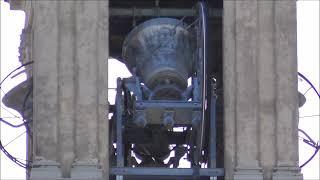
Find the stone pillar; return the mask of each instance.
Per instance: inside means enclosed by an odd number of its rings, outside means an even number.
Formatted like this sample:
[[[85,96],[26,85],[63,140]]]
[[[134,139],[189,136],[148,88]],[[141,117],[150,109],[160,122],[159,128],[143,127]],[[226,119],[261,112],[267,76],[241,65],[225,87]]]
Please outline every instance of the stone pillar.
[[[236,86],[235,82],[236,74],[235,66],[236,58],[235,27],[235,5],[235,1],[229,1],[225,0],[223,5],[224,9],[223,24],[223,74],[224,93],[224,130],[224,161],[225,175],[225,179],[233,179],[233,177],[236,161],[236,132],[235,128],[236,124],[235,99]]]
[[[298,165],[297,112],[298,108],[296,34],[296,6],[294,1],[262,1],[248,0],[236,1],[224,0],[224,70],[224,100],[225,118],[224,122],[225,148],[225,161],[226,179],[302,179]]]
[[[275,139],[276,114],[275,113],[275,94],[276,96],[275,89],[276,77],[275,73],[274,44],[274,34],[273,17],[274,19],[273,8],[274,6],[273,1],[258,1],[258,24],[259,28],[258,41],[258,64],[257,68],[258,72],[257,77],[258,77],[259,101],[258,108],[259,106],[259,114],[258,116],[260,121],[259,126],[259,139],[260,153],[259,151],[261,167],[263,168],[264,175],[264,179],[272,179],[272,174],[273,168],[275,165],[276,148]]]
[[[225,101],[225,147],[226,151],[225,153],[226,177],[232,179],[253,179],[257,180],[262,178],[261,168],[259,162],[259,148],[258,144],[259,136],[257,135],[258,129],[258,105],[257,107],[258,97],[257,60],[258,52],[256,51],[258,35],[258,30],[257,1],[247,0],[242,1],[225,1],[225,6],[224,27],[225,31],[224,52],[224,66],[225,90],[224,95]]]
[[[50,174],[51,178],[62,177],[59,169],[58,146],[58,90],[58,78],[57,74],[58,70],[58,66],[57,62],[58,56],[58,31],[57,10],[58,6],[57,1],[38,1],[34,3],[34,18],[33,31],[34,35],[33,42],[33,57],[34,62],[33,66],[34,84],[34,114],[33,123],[34,153],[33,151],[34,161],[33,166],[39,166],[41,169],[43,165],[50,167]],[[31,169],[31,179],[34,174],[41,176],[44,171],[38,172],[39,168],[35,170]]]
[[[108,32],[108,1],[93,0],[87,1],[68,0],[64,1],[47,0],[39,1],[26,1],[10,0],[11,6],[24,10],[27,4],[31,13],[26,13],[29,31],[32,37],[27,39],[23,48],[32,51],[34,88],[33,137],[33,160],[30,179],[35,180],[64,178],[77,179],[108,179],[109,164],[108,155],[107,87]]]
[[[76,112],[74,107],[76,102],[76,98],[75,95],[77,91],[75,85],[76,87],[75,78],[76,80],[75,68],[76,64],[74,63],[75,59],[75,42],[76,38],[74,34],[76,25],[75,20],[75,9],[73,1],[65,1],[65,2],[57,4],[57,20],[59,24],[58,27],[58,42],[57,46],[58,50],[57,64],[58,90],[58,116],[59,122],[58,133],[59,137],[58,138],[59,142],[58,151],[59,152],[58,156],[60,159],[61,165],[62,177],[71,177],[70,172],[71,166],[75,157],[74,146],[75,148],[75,143],[73,139],[74,133],[76,129],[75,126],[75,116]]]
[[[258,28],[257,24],[258,20],[257,12],[257,1],[251,0],[249,1],[237,1],[235,5],[236,9],[235,14],[236,23],[235,21],[236,31],[235,29],[236,37],[235,36],[236,44],[236,55],[235,70],[237,74],[235,79],[236,91],[236,102],[235,106],[236,118],[236,167],[234,177],[234,179],[251,179],[257,180],[262,179],[261,169],[259,166],[258,147],[258,140],[259,136],[257,135],[258,127],[258,108],[257,103],[258,98],[257,63],[257,56],[258,54],[256,50],[257,44],[257,40]]]
[[[296,2],[292,1],[275,1],[274,17],[275,40],[274,44],[275,50],[275,57],[276,65],[275,63],[276,79],[276,131],[277,163],[274,171],[273,180],[283,180],[287,179],[298,180],[302,179],[302,174],[300,173],[298,153],[298,116],[297,69],[297,33],[296,6]]]
[[[75,39],[74,46],[76,53],[74,57],[75,71],[75,83],[76,89],[74,110],[75,124],[75,160],[73,165],[75,168],[71,175],[75,177],[82,177],[87,173],[83,171],[89,171],[99,165],[100,158],[106,159],[107,153],[107,132],[104,126],[107,122],[106,110],[107,94],[106,84],[107,72],[106,66],[107,62],[108,41],[107,37],[108,31],[108,7],[107,1],[74,1],[73,4],[76,16],[74,20],[75,24],[74,33]],[[105,162],[100,162],[107,166],[109,164]]]

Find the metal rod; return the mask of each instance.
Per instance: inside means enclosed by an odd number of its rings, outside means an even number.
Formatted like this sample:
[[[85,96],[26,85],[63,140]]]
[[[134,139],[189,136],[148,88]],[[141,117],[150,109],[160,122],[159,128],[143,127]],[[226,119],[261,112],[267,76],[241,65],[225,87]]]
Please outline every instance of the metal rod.
[[[214,85],[212,81],[211,84],[211,103],[210,108],[211,106],[210,113],[210,150],[210,160],[209,167],[212,168],[216,168],[216,98],[214,90]]]
[[[199,2],[199,13],[201,17],[200,18],[200,23],[202,32],[201,33],[203,36],[202,53],[203,67],[202,91],[202,117],[200,133],[200,151],[199,158],[201,155],[201,150],[203,149],[204,133],[205,127],[204,129],[205,124],[204,119],[205,121],[205,116],[206,98],[206,88],[207,90],[206,83],[206,42],[206,21],[204,4],[201,2]]]
[[[201,168],[196,170],[192,168],[154,168],[145,167],[141,168],[112,168],[110,169],[110,173],[114,175],[144,175],[163,176],[192,176],[194,173],[194,171],[199,171],[199,175],[202,176],[212,176],[210,177],[219,176],[223,176],[224,174],[224,169],[220,168]]]
[[[186,27],[186,29],[188,29],[194,25],[199,21],[199,18],[196,19],[196,20],[191,23],[191,24]]]
[[[195,9],[191,9],[173,8],[161,8],[157,11],[153,8],[135,8],[134,10],[134,14],[132,8],[110,8],[110,16],[156,16],[175,17],[179,17],[186,16],[190,17],[197,16],[196,11]],[[209,17],[222,17],[223,13],[223,9],[216,9],[210,8],[209,10],[208,8],[208,13]],[[159,14],[156,13],[158,12]]]
[[[159,101],[155,101],[141,102],[137,101],[136,104],[136,109],[156,108],[165,108],[163,109],[172,108],[184,108],[197,109],[201,109],[201,104],[198,102],[177,102],[163,101],[162,103],[160,99]]]
[[[14,128],[17,128],[27,124],[29,122],[24,122],[20,124],[16,125],[12,124],[8,122],[2,118],[0,118],[0,122],[2,122]]]
[[[124,155],[123,151],[122,126],[122,112],[123,112],[121,104],[122,102],[122,89],[121,91],[122,82],[120,78],[118,78],[117,81],[117,85],[116,104],[116,132],[117,138],[116,149],[116,153],[117,167],[124,167]],[[116,178],[117,180],[121,180],[124,178],[121,176],[117,176]]]

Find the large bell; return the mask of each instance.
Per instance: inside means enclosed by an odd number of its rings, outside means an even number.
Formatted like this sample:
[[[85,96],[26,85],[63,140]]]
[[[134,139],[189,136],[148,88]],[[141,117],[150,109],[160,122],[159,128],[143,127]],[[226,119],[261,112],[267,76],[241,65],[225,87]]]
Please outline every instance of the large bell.
[[[190,32],[186,28],[185,24],[176,19],[168,18],[156,18],[145,22],[134,28],[129,34],[124,41],[122,54],[124,62],[130,71],[140,77],[142,82],[150,89],[154,91],[158,89],[166,89],[166,92],[159,93],[163,95],[171,91],[182,91],[186,89],[188,79],[191,75],[192,71],[193,54],[192,37]]]

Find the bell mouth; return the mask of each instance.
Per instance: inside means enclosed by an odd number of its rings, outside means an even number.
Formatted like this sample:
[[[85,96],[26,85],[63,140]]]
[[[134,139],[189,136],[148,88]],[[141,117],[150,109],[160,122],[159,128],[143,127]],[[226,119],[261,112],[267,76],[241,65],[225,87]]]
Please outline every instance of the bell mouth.
[[[170,85],[175,86],[177,86],[173,88],[177,88],[181,90],[185,90],[187,87],[188,75],[185,73],[177,73],[177,69],[176,68],[165,67],[161,68],[160,68],[151,72],[150,73],[148,69],[146,72],[149,73],[149,76],[144,79],[145,83],[149,89],[154,90],[162,86]]]
[[[165,85],[160,85],[155,88],[152,93],[149,97],[149,100],[182,100],[184,99],[183,95],[183,91],[175,85],[173,84],[169,84]]]

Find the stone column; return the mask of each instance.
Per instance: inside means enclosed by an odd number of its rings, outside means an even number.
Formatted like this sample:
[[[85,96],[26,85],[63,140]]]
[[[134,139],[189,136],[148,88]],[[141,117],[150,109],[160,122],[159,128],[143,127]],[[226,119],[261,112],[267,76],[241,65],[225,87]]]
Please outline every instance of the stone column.
[[[53,0],[33,1],[22,1],[10,0],[11,5],[18,9],[23,9],[28,5],[30,11],[27,15],[28,28],[32,38],[27,38],[23,44],[23,53],[27,49],[32,55],[33,64],[34,94],[33,130],[34,144],[33,160],[30,179],[34,180],[67,178],[74,179],[108,179],[109,163],[108,154],[107,87],[108,32],[108,1],[93,0],[89,1],[57,1]]]
[[[225,118],[224,122],[225,148],[225,179],[302,179],[298,165],[297,111],[298,109],[296,36],[296,6],[294,1],[256,1],[248,0],[236,1],[224,0],[224,7],[224,85],[224,100]]]
[[[274,171],[273,180],[283,180],[287,179],[298,180],[303,179],[298,163],[299,163],[298,152],[298,115],[297,70],[297,34],[296,5],[296,1],[275,1],[274,13],[275,43],[275,57],[276,65],[275,63],[276,79],[276,131],[277,163]]]
[[[258,108],[257,104],[258,100],[257,59],[258,54],[256,50],[258,36],[257,1],[247,0],[241,1],[225,1],[224,5],[224,89],[225,127],[224,131],[225,137],[225,161],[226,179],[262,179],[262,175],[258,155],[259,149],[258,142],[259,136],[257,136],[258,128]]]
[[[272,174],[273,168],[275,165],[275,155],[276,151],[275,136],[275,125],[276,121],[275,106],[275,83],[276,79],[275,75],[274,44],[274,30],[273,21],[274,17],[273,10],[274,5],[273,1],[258,1],[258,24],[259,28],[258,41],[258,61],[257,72],[258,70],[257,78],[258,76],[259,101],[258,105],[259,109],[259,114],[258,116],[260,121],[259,126],[259,141],[260,151],[259,153],[261,166],[263,170],[264,179],[272,179]]]
[[[234,107],[235,123],[233,128],[235,128],[235,166],[233,178],[236,179],[256,179],[254,180],[262,179],[261,169],[259,165],[258,152],[259,151],[257,131],[258,131],[258,108],[257,104],[258,100],[257,62],[257,50],[256,52],[258,34],[257,17],[257,1],[246,0],[244,1],[235,1],[234,6],[234,28],[235,37],[234,35],[235,51],[234,49],[235,57],[233,67],[234,67],[235,75],[233,80],[234,86]]]
[[[107,62],[108,41],[107,37],[108,31],[108,1],[74,1],[73,5],[75,9],[75,24],[74,33],[75,39],[74,46],[76,53],[74,58],[75,70],[75,76],[74,80],[76,85],[75,104],[75,147],[75,152],[74,171],[71,172],[73,177],[84,177],[90,171],[98,177],[101,172],[97,171],[92,171],[89,169],[97,169],[97,165],[108,165],[108,162],[100,161],[106,158],[107,154],[107,132],[106,128],[107,122],[106,110],[107,94],[106,84],[107,72],[106,66]]]
[[[58,116],[59,111],[58,106],[58,66],[57,62],[58,56],[58,25],[57,12],[58,6],[57,1],[38,1],[33,3],[34,7],[33,31],[34,35],[33,40],[33,57],[34,63],[33,65],[34,93],[33,136],[34,140],[33,167],[40,167],[31,169],[31,178],[36,177],[43,178],[47,176],[50,179],[61,177],[61,173],[59,167],[60,166],[58,154]]]
[[[236,161],[236,132],[235,128],[236,120],[236,100],[235,96],[236,92],[236,86],[235,82],[236,76],[235,64],[236,60],[235,24],[235,1],[229,1],[225,0],[223,5],[224,9],[223,22],[223,75],[224,93],[223,91],[224,97],[224,156],[225,179],[233,179],[233,177]]]
[[[76,84],[74,80],[76,78],[75,69],[76,64],[74,63],[75,59],[75,47],[74,49],[76,39],[74,35],[75,31],[75,9],[73,1],[66,1],[62,3],[58,3],[57,15],[58,27],[59,28],[58,33],[57,45],[58,49],[57,65],[58,87],[58,114],[57,114],[59,121],[58,133],[59,137],[58,156],[60,160],[61,164],[62,177],[70,177],[71,166],[75,157],[74,147],[75,143],[73,139],[75,130],[75,104]]]

